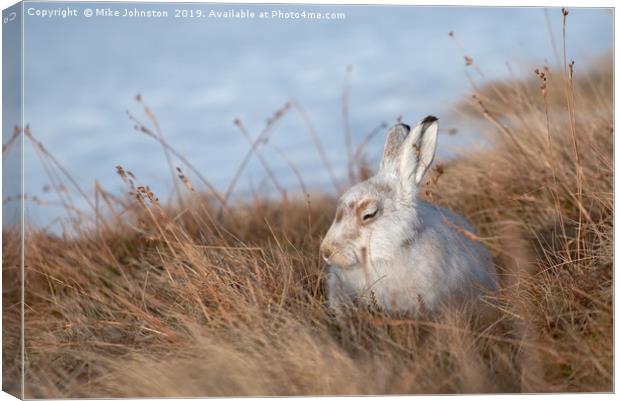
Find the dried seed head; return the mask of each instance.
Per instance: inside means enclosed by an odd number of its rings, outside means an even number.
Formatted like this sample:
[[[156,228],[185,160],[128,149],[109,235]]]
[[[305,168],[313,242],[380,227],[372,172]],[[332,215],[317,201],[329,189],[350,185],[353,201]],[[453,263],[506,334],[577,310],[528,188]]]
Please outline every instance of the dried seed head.
[[[546,96],[546,92],[547,86],[546,84],[547,78],[545,73],[540,71],[539,69],[535,69],[534,71],[537,75],[540,80],[542,81],[541,84],[540,88],[544,96]]]
[[[121,177],[126,178],[126,174],[122,166],[118,165],[116,167],[117,172]]]
[[[185,187],[191,191],[195,191],[193,186],[190,180],[185,176],[180,168],[181,167],[176,167],[177,173],[178,171],[178,176],[179,178],[185,186]]]

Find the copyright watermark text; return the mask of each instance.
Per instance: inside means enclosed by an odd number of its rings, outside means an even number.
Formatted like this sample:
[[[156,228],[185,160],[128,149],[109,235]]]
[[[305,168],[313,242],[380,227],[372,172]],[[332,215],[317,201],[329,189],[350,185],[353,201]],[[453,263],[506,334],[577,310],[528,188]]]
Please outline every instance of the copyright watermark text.
[[[72,17],[83,17],[88,19],[97,18],[165,18],[194,19],[223,19],[296,20],[309,20],[313,21],[330,20],[344,20],[348,17],[345,12],[327,11],[283,9],[235,8],[228,9],[184,8],[106,7],[98,7],[76,8],[72,7],[46,8],[29,7],[26,11],[27,16],[44,19],[49,19],[53,18],[64,19]]]

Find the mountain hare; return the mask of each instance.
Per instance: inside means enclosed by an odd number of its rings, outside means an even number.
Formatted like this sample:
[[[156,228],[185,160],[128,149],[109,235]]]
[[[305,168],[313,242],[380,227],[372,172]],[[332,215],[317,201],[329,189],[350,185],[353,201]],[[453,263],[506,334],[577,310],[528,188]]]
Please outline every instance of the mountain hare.
[[[418,188],[434,157],[438,130],[437,118],[429,115],[412,129],[404,124],[397,124],[388,133],[379,170],[376,175],[352,187],[340,198],[335,217],[320,247],[320,254],[327,264],[327,295],[329,307],[339,312],[348,302],[357,301],[366,306],[378,306],[387,313],[417,313],[423,310],[432,311],[455,296],[473,299],[483,291],[493,291],[496,287],[495,269],[488,253],[482,244],[473,242],[462,233],[463,229],[472,232],[471,228],[463,218],[443,208],[417,200]]]

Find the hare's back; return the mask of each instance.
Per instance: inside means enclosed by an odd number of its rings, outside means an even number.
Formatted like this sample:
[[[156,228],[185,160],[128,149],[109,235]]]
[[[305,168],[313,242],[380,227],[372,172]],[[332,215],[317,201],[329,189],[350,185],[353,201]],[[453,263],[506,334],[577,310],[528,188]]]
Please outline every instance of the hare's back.
[[[420,238],[421,242],[434,242],[444,274],[454,280],[459,281],[465,278],[471,279],[490,289],[495,289],[495,272],[490,255],[485,246],[481,243],[472,239],[476,232],[468,221],[462,216],[443,207],[427,203],[421,203],[418,208],[423,228],[419,235],[427,239]]]

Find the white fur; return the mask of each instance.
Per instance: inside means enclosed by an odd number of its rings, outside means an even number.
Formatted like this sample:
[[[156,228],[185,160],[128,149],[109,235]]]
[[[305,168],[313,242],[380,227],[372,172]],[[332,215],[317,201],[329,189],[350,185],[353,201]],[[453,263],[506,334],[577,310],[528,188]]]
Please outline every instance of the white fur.
[[[390,313],[432,311],[455,296],[470,298],[478,296],[482,291],[494,290],[496,286],[495,269],[484,246],[465,237],[460,230],[474,231],[463,218],[443,208],[417,200],[418,187],[434,156],[437,136],[437,121],[429,117],[412,129],[400,124],[393,128],[388,135],[380,170],[375,176],[350,188],[340,199],[337,219],[332,224],[321,245],[321,253],[328,264],[327,293],[329,306],[337,311],[354,300],[368,306],[375,305]]]

